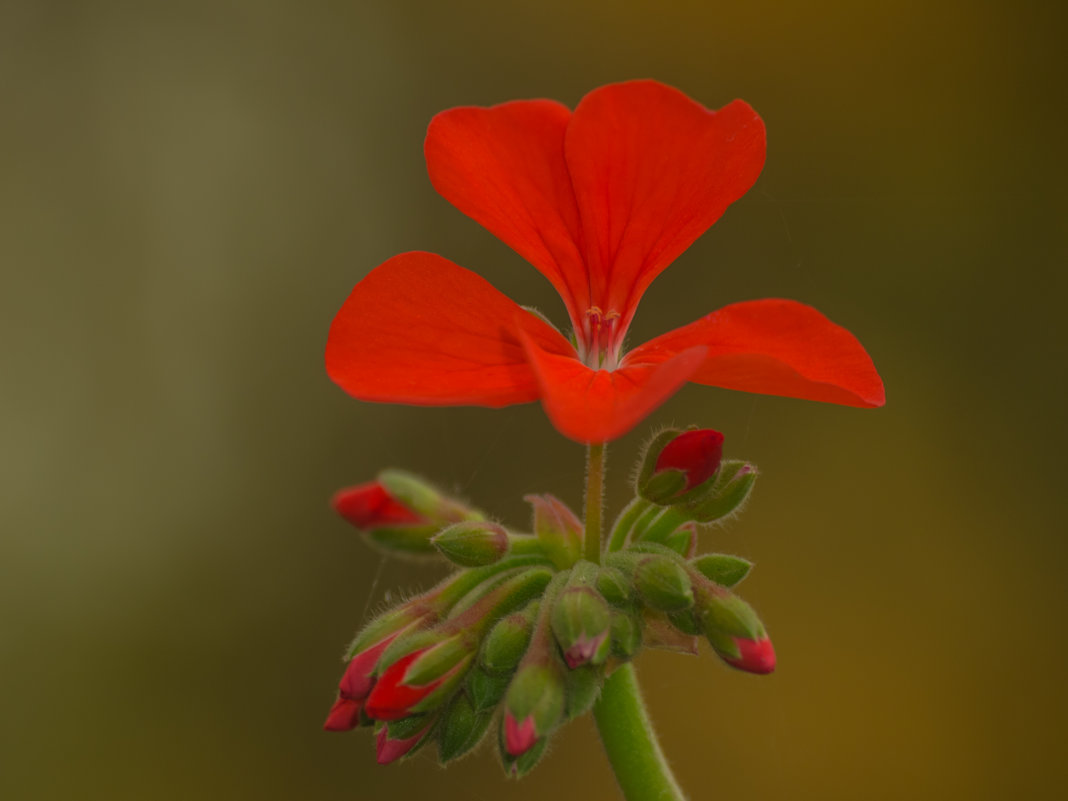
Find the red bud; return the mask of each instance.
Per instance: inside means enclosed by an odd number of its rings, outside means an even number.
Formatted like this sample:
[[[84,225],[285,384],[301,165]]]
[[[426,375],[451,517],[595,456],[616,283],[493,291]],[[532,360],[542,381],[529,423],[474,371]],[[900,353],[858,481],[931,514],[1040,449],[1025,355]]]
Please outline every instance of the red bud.
[[[403,630],[391,634],[372,646],[358,653],[351,659],[341,680],[339,686],[340,693],[342,697],[358,700],[366,698],[375,683],[373,673],[379,659],[386,648]]]
[[[376,754],[378,764],[388,764],[404,756],[412,750],[423,738],[432,724],[428,724],[426,727],[411,737],[400,739],[391,739],[388,734],[388,726],[382,726],[377,735],[376,744]]]
[[[436,689],[445,678],[436,679],[424,685],[412,686],[405,684],[404,680],[408,667],[431,648],[427,647],[413,652],[402,657],[387,668],[378,679],[366,701],[366,713],[372,718],[386,721],[399,719],[408,716],[412,707]]]
[[[337,513],[357,528],[363,530],[392,525],[406,525],[426,522],[422,517],[392,497],[377,480],[341,490],[333,496],[332,505]]]
[[[770,639],[766,638],[754,640],[735,637],[733,639],[740,655],[736,658],[723,655],[723,659],[729,664],[739,669],[758,674],[768,674],[774,671],[776,663],[776,656]]]
[[[335,702],[324,724],[324,731],[348,731],[356,728],[359,724],[361,705],[361,701],[340,696]]]
[[[504,720],[505,748],[511,756],[518,757],[534,746],[538,739],[533,716],[529,715],[519,724],[509,711]]]
[[[685,476],[685,491],[704,483],[713,475],[719,467],[722,457],[723,436],[720,432],[709,429],[685,431],[669,442],[661,451],[656,461],[654,472],[671,469],[681,471]]]

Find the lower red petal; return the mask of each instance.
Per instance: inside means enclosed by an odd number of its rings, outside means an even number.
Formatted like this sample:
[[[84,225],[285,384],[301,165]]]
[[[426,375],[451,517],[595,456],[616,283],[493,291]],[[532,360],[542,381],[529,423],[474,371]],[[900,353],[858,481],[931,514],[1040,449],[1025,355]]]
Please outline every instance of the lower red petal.
[[[599,443],[618,438],[630,430],[684,385],[704,361],[705,347],[692,348],[660,363],[631,363],[618,370],[593,370],[574,357],[549,352],[543,348],[528,334],[525,322],[522,327],[522,335],[527,354],[541,390],[542,403],[553,425],[566,436],[577,441]]]
[[[517,313],[529,318],[529,330],[540,345],[558,353],[571,349],[563,336],[542,319],[524,310],[476,274],[434,254],[415,252],[396,256],[375,269],[357,284],[332,323],[326,349],[326,367],[331,378],[350,394],[362,400],[423,405],[473,405],[499,407],[537,399],[537,383],[513,329]]]
[[[729,305],[694,322],[656,338],[628,354],[623,363],[667,363],[678,354],[698,345],[707,346],[707,355],[690,380],[702,384],[743,391],[821,401],[857,407],[878,407],[886,403],[883,383],[871,359],[854,335],[810,306],[791,300],[767,299]]]

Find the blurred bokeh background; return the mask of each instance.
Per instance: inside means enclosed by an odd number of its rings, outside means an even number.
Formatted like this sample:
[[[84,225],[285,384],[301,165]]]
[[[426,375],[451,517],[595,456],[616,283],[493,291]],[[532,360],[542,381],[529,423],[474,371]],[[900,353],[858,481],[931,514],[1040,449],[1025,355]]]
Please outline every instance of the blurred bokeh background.
[[[340,671],[339,653],[369,608],[437,579],[441,568],[384,562],[327,509],[331,491],[393,465],[420,471],[517,525],[527,520],[522,493],[547,490],[579,504],[583,449],[556,436],[536,405],[496,411],[375,406],[352,401],[327,380],[321,358],[328,323],[355,281],[401,250],[430,249],[478,271],[511,296],[564,322],[561,302],[537,272],[433,193],[420,148],[428,119],[448,106],[550,96],[572,105],[597,84],[655,76],[714,108],[742,96],[764,116],[769,132],[768,164],[756,187],[651,287],[632,330],[637,342],[736,300],[778,295],[809,302],[859,335],[886,379],[888,406],[872,412],[695,387],[683,390],[649,422],[711,425],[726,432],[728,455],[755,460],[765,475],[745,516],[707,542],[759,563],[743,590],[767,620],[782,661],[771,678],[733,673],[712,656],[643,655],[638,672],[681,781],[697,799],[990,799],[1055,796],[1065,784],[1066,438],[1065,29],[1061,4],[940,2],[411,2],[5,2],[0,3],[0,432],[0,797],[11,799],[610,799],[617,793],[589,720],[567,727],[544,763],[524,782],[505,782],[490,748],[442,772],[426,754],[403,766],[376,767],[369,734],[327,735],[320,730]],[[618,510],[642,430],[612,446],[609,496]]]

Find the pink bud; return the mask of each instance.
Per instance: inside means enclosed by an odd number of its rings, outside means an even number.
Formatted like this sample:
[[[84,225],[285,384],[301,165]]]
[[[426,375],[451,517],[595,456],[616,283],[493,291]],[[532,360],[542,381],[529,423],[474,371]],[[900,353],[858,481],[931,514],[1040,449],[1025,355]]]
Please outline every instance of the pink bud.
[[[662,449],[656,460],[654,472],[671,469],[684,472],[686,481],[685,490],[691,489],[707,481],[718,470],[722,457],[723,435],[717,431],[709,429],[685,431],[674,438]]]
[[[335,702],[324,724],[324,731],[348,731],[358,726],[359,722],[361,705],[360,701],[343,697],[339,697]]]
[[[591,661],[608,635],[608,629],[591,638],[583,632],[564,653],[564,657],[570,669],[574,669]]]
[[[332,505],[336,512],[358,529],[364,530],[396,525],[407,525],[427,522],[422,517],[392,497],[378,481],[374,481],[340,490],[333,496]]]
[[[776,657],[771,641],[766,637],[756,640],[734,637],[733,639],[739,651],[739,656],[735,658],[724,656],[724,661],[736,668],[757,674],[767,674],[774,671],[776,663]]]
[[[388,733],[388,726],[382,726],[377,735],[376,744],[376,754],[378,764],[388,764],[406,755],[422,740],[430,726],[429,725],[411,737],[403,739],[390,739]]]
[[[534,746],[538,740],[533,716],[529,715],[519,724],[512,714],[508,712],[504,720],[505,748],[512,757],[518,757]]]

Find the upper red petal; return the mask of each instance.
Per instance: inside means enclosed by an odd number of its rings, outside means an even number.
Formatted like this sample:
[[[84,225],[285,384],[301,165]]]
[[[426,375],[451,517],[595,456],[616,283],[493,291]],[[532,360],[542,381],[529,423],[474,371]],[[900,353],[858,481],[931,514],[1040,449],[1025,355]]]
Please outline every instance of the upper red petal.
[[[697,383],[750,392],[814,400],[859,407],[878,407],[886,403],[883,383],[871,359],[854,335],[810,306],[791,300],[767,299],[729,305],[690,324],[665,334],[639,347],[627,355],[624,362],[664,362],[696,345],[707,345],[707,355],[690,380]]]
[[[462,107],[440,112],[430,123],[424,147],[430,179],[437,191],[458,209],[480,223],[540,270],[552,283],[563,298],[574,321],[588,308],[588,281],[582,254],[582,238],[578,212],[564,155],[564,134],[571,116],[570,110],[553,100],[512,101],[488,108]]]
[[[530,335],[551,352],[567,352],[572,349],[563,337],[544,320],[524,310],[476,274],[434,254],[415,252],[398,255],[376,268],[358,283],[331,324],[326,350],[326,367],[331,378],[350,394],[363,400],[428,405],[475,405],[497,407],[535,400],[539,395],[536,380],[514,331],[516,315],[527,318]]]
[[[575,110],[566,134],[565,153],[582,219],[593,305],[622,314],[622,329],[626,328],[642,293],[656,275],[676,258],[754,184],[765,160],[765,132],[762,120],[745,102],[737,100],[713,112],[675,89],[653,81],[634,81],[601,87],[586,95]]]
[[[705,347],[695,347],[662,362],[644,364],[633,362],[618,370],[593,370],[574,357],[546,351],[529,335],[525,323],[522,329],[524,345],[540,386],[543,406],[554,426],[566,436],[577,441],[599,443],[617,438],[625,434],[678,390],[704,361]]]

